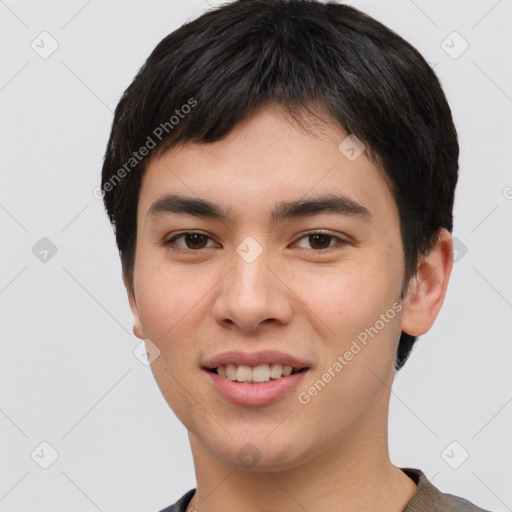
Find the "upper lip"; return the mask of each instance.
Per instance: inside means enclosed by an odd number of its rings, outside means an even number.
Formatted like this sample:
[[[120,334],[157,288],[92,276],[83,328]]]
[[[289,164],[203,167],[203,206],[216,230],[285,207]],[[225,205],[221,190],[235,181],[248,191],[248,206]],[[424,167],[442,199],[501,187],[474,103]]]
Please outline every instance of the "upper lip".
[[[253,367],[264,364],[278,364],[291,366],[295,369],[303,369],[311,365],[307,362],[289,354],[273,350],[268,350],[251,353],[236,351],[226,352],[216,355],[204,362],[203,367],[210,369],[217,368],[218,366],[230,364],[241,365],[245,365]]]

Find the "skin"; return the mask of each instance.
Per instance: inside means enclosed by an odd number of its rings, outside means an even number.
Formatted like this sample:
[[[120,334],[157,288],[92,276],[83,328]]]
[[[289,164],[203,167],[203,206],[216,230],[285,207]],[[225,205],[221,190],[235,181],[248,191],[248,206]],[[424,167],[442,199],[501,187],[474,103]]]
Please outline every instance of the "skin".
[[[123,275],[134,320],[133,334],[156,345],[161,353],[150,366],[164,398],[188,431],[196,470],[197,490],[189,510],[215,512],[324,510],[401,512],[417,489],[415,483],[390,461],[388,449],[388,411],[396,351],[401,330],[420,336],[430,329],[442,305],[452,267],[452,243],[450,233],[443,228],[432,251],[418,262],[418,271],[398,312],[308,404],[299,403],[296,392],[307,390],[351,345],[359,333],[376,322],[398,299],[402,285],[404,261],[397,208],[382,172],[364,154],[350,162],[337,148],[347,135],[333,123],[316,125],[313,135],[301,129],[277,106],[261,109],[239,125],[224,140],[209,144],[187,144],[154,158],[147,167],[139,197],[137,241],[133,288]],[[205,359],[229,350],[253,351],[277,349],[311,362],[311,368],[299,389],[279,401],[265,406],[237,406],[227,402],[214,390],[201,366]],[[366,206],[372,217],[367,223],[352,216],[327,214],[291,219],[270,228],[267,212],[280,201],[315,197],[329,193],[341,193]],[[166,192],[211,200],[231,209],[233,222],[169,213],[151,219],[146,215],[151,204]],[[249,265],[235,250],[246,236],[252,236],[264,251]],[[199,230],[208,237],[195,246],[182,237],[166,247],[163,241],[186,230]],[[250,441],[261,458],[249,468],[238,454]],[[328,238],[315,244],[305,235],[322,229],[348,243]]]

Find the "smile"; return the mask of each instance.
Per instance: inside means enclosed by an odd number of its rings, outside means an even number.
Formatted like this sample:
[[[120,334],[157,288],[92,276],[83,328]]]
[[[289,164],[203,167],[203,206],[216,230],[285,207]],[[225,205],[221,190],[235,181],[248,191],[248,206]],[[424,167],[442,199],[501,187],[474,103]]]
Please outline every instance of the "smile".
[[[259,384],[285,377],[307,370],[307,367],[295,368],[289,365],[283,365],[276,362],[271,364],[262,364],[253,367],[241,364],[239,365],[233,364],[221,365],[210,370],[212,372],[231,381],[255,384]]]

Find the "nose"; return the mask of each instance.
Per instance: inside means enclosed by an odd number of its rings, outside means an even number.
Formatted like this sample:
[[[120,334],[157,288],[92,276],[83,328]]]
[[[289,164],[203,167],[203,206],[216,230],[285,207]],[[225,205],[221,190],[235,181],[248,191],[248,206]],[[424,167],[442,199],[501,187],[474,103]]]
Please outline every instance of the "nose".
[[[262,323],[274,323],[284,325],[290,322],[293,312],[292,304],[293,300],[293,293],[286,285],[286,278],[275,263],[269,260],[265,250],[253,261],[247,261],[237,253],[234,257],[233,266],[221,282],[218,290],[213,309],[213,314],[216,321],[224,327],[231,327],[235,326],[245,331],[256,331]]]

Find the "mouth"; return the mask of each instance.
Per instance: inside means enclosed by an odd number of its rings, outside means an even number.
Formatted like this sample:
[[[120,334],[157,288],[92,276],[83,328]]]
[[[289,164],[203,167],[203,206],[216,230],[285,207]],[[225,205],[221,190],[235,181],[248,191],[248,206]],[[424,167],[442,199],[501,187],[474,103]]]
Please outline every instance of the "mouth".
[[[263,406],[275,403],[286,398],[303,383],[313,366],[309,360],[302,360],[290,354],[273,350],[267,350],[253,353],[239,351],[227,352],[219,354],[204,362],[201,367],[211,386],[222,399],[238,406]]]
[[[206,370],[219,376],[234,382],[259,385],[266,383],[272,380],[276,380],[309,370],[309,367],[305,366],[300,367],[275,363],[268,364],[266,363],[255,366],[251,366],[242,364],[239,365],[231,363],[226,365],[219,365],[213,368],[203,368]]]
[[[309,372],[310,367],[293,367],[289,365],[282,365],[277,363],[267,364],[260,364],[254,367],[247,365],[236,365],[231,363],[211,368],[203,368],[204,372],[213,388],[223,399],[237,406],[262,406],[269,405],[287,397],[303,382]]]

